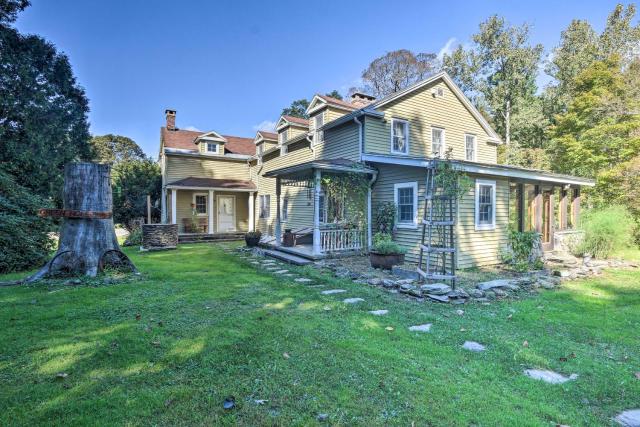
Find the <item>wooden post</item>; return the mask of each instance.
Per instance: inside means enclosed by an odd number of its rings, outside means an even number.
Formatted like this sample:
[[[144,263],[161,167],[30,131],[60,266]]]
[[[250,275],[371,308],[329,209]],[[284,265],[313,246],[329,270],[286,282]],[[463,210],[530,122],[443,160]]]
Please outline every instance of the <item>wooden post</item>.
[[[213,234],[214,232],[214,190],[208,190],[208,230],[207,228],[208,234]]]
[[[177,224],[177,189],[173,188],[172,190],[171,188],[171,223],[173,224]]]
[[[280,208],[281,184],[280,177],[276,177],[276,214],[275,235],[276,233],[275,240],[276,246],[280,246],[282,242],[281,218]]]
[[[525,217],[525,193],[524,195],[525,188],[524,184],[518,182],[517,186],[518,208],[518,231],[523,232],[525,229],[525,222],[526,224]]]
[[[149,195],[147,195],[147,224],[151,224],[151,196]]]
[[[572,203],[572,211],[573,227],[577,229],[579,227],[580,211],[581,196],[580,195],[580,188],[574,188],[573,193],[574,197]]]
[[[255,231],[255,221],[254,217],[255,213],[254,200],[254,192],[250,192],[248,198],[248,209],[249,219],[248,217],[249,223],[249,231]]]
[[[370,251],[372,244],[372,194],[371,183],[368,188],[367,197],[367,247]]]
[[[313,254],[318,255],[321,253],[322,249],[321,245],[320,222],[320,212],[319,208],[321,188],[321,169],[314,169],[314,216],[313,239]],[[326,204],[326,198],[325,201]]]
[[[547,220],[548,224],[547,223],[549,238],[549,243],[553,249],[554,242],[555,224],[555,220],[554,216],[555,212],[555,198],[553,186],[549,196],[549,203],[548,216]]]
[[[534,209],[534,228],[536,232],[541,233],[543,232],[543,217],[542,213],[543,207],[543,202],[542,191],[540,185],[535,185]]]
[[[560,210],[560,230],[566,230],[568,226],[568,205],[567,201],[568,191],[567,187],[563,187],[561,191]]]

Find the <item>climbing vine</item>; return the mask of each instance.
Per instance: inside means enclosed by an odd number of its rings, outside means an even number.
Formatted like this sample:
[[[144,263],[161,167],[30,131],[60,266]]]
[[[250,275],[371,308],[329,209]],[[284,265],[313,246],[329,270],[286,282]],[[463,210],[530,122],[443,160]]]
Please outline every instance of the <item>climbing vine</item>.
[[[440,188],[444,194],[453,198],[459,200],[472,188],[473,182],[466,174],[452,162],[452,150],[450,147],[446,152],[442,160],[436,160],[436,172],[435,181],[436,187]]]
[[[367,194],[369,186],[369,180],[367,175],[360,173],[350,172],[342,174],[327,174],[322,176],[321,184],[325,195],[325,209],[328,209],[327,216],[328,222],[339,223],[344,226],[358,227],[366,224]]]

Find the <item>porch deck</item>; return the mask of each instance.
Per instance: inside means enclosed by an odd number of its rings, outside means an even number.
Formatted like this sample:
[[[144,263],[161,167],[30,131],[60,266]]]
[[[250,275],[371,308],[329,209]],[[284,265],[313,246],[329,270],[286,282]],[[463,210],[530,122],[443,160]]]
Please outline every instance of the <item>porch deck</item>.
[[[225,233],[215,233],[211,234],[205,233],[178,233],[178,243],[200,243],[224,241],[228,241],[243,240],[245,232],[229,232]]]

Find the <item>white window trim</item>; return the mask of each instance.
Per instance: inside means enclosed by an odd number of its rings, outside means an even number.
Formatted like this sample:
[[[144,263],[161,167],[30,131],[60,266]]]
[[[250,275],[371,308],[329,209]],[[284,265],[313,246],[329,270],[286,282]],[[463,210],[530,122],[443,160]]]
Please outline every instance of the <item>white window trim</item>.
[[[440,130],[442,133],[442,141],[441,154],[437,157],[439,158],[443,158],[445,153],[446,153],[446,132],[444,127],[436,126],[431,126],[430,141],[430,146],[431,156],[435,158],[435,155],[433,151],[433,131],[436,130]]]
[[[465,133],[464,138],[464,142],[465,160],[470,161],[477,161],[477,137],[475,134]],[[466,154],[467,156],[466,143],[467,137],[472,137],[473,139],[473,158],[471,159],[467,159]]]
[[[286,129],[282,132],[280,132],[278,137],[279,139],[279,144],[281,145],[285,143],[288,139],[288,129]]]
[[[194,211],[196,208],[196,196],[204,196],[206,201],[205,204],[205,213],[196,213],[196,216],[208,216],[208,208],[209,202],[208,197],[208,193],[199,192],[197,193],[193,193],[192,198],[192,202],[194,206]]]
[[[324,126],[325,122],[325,111],[322,111],[321,113],[313,117],[314,133],[314,140],[313,138],[314,144],[324,143],[324,131],[318,131],[318,129],[316,121],[317,117],[322,117],[322,125],[320,126]],[[318,138],[321,133],[323,135],[322,139]]]
[[[218,155],[220,152],[220,146],[221,144],[217,142],[205,142],[207,141],[203,142],[205,150],[204,149],[205,153],[210,154],[214,154]],[[208,144],[215,144],[216,146],[216,151],[209,151],[208,148]]]
[[[288,220],[288,213],[290,200],[289,196],[284,196],[282,199],[281,214],[280,216],[281,222],[287,222]]]
[[[480,179],[476,179],[475,188],[475,196],[474,194],[475,202],[475,231],[488,230],[494,230],[496,222],[495,220],[496,210],[496,181]],[[490,224],[480,224],[479,221],[479,189],[481,185],[484,186],[492,186],[492,216]]]
[[[412,223],[402,223],[397,220],[396,224],[396,228],[415,229],[418,227],[418,182],[407,182],[405,183],[400,183],[394,184],[394,201],[397,210],[398,204],[398,195],[399,189],[404,188],[413,188],[413,193],[414,217]]]
[[[393,154],[405,155],[409,155],[410,151],[410,132],[409,123],[407,120],[392,118],[391,122],[390,141],[390,152]],[[394,150],[394,128],[396,122],[403,123],[405,128],[406,136],[406,142],[405,146],[406,148],[406,152],[398,151]]]

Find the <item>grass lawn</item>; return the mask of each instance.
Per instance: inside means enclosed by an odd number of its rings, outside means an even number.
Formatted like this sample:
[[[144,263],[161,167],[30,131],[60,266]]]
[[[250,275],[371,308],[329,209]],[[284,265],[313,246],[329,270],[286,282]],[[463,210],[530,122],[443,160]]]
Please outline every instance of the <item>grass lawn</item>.
[[[323,289],[295,283],[289,278],[260,272],[247,261],[224,252],[218,245],[181,246],[177,251],[140,254],[133,249],[128,252],[144,276],[140,279],[100,286],[51,284],[27,287],[0,288],[0,425],[62,424],[67,425],[178,425],[183,424],[300,425],[315,424],[318,414],[327,414],[329,424],[470,425],[608,425],[619,411],[640,407],[640,380],[635,375],[640,369],[640,271],[611,271],[596,279],[568,283],[559,290],[542,292],[539,297],[480,305],[454,306],[412,302],[377,289],[329,277],[314,269],[301,269]],[[566,374],[578,373],[578,380],[553,386],[525,377],[521,372],[530,367],[550,369]],[[459,347],[467,339],[487,345],[487,352],[473,354]],[[409,332],[407,326],[432,322],[430,333]],[[236,408],[226,412],[221,404],[227,396],[235,396]],[[366,301],[353,305],[342,304],[343,297],[362,297]],[[346,289],[348,293],[324,296],[320,291],[333,288]],[[389,315],[377,317],[366,311],[388,308]]]

